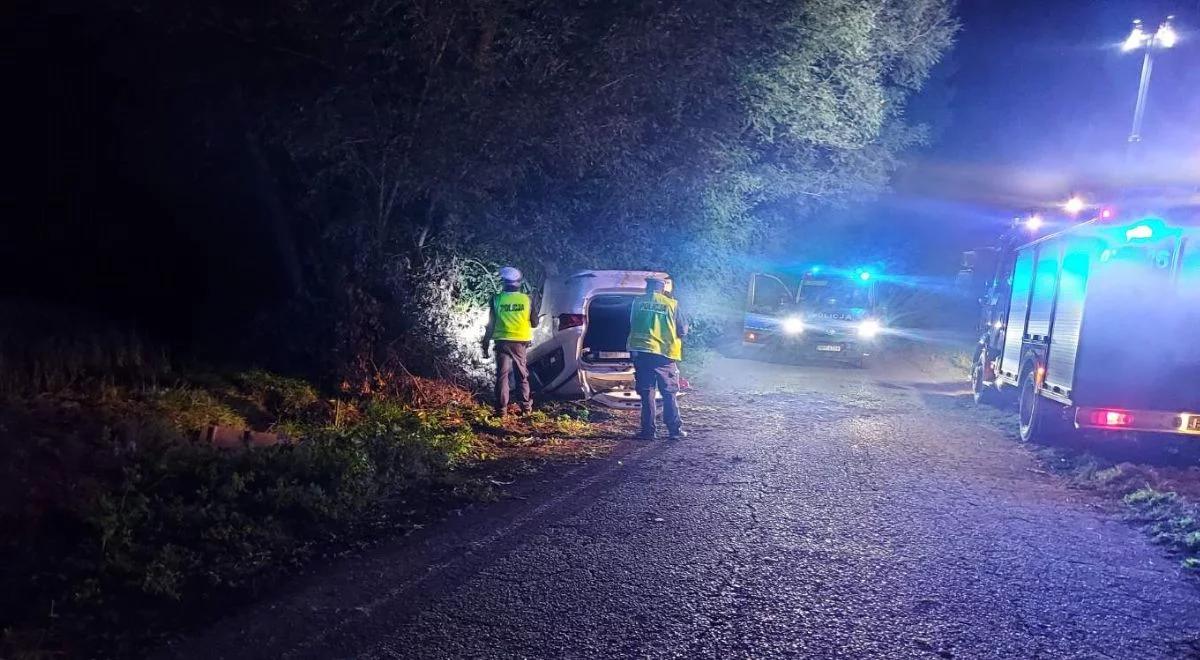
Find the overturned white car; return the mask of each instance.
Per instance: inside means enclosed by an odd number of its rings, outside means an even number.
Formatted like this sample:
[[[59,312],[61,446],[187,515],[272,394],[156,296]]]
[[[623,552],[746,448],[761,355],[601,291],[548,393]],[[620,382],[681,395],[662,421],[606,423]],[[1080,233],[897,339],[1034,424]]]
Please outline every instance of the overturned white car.
[[[668,293],[674,287],[667,273],[649,271],[592,270],[579,272],[569,276],[548,278],[543,289],[541,310],[542,320],[535,332],[529,359],[532,388],[545,394],[570,398],[593,398],[609,406],[637,408],[641,404],[634,390],[634,373],[631,355],[626,345],[630,327],[630,311],[633,300],[644,293],[647,278],[665,279]]]

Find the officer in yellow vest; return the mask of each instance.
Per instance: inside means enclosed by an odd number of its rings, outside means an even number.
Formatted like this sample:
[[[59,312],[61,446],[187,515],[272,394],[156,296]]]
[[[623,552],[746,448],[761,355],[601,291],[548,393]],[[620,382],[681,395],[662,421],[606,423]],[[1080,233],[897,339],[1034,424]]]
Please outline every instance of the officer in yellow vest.
[[[520,291],[522,276],[520,271],[512,267],[503,267],[499,272],[503,290],[494,297],[490,306],[488,322],[482,342],[483,354],[487,358],[490,344],[494,341],[496,357],[495,408],[497,415],[505,416],[509,402],[509,381],[514,372],[519,397],[516,402],[524,414],[532,411],[532,403],[527,362],[527,350],[533,338],[533,328],[537,326],[539,320],[537,308],[530,296]]]
[[[678,310],[677,301],[665,293],[665,280],[650,277],[646,282],[646,293],[635,300],[631,307],[630,332],[627,345],[633,356],[635,371],[635,388],[641,400],[641,426],[639,438],[654,439],[656,409],[655,390],[661,393],[663,404],[663,420],[671,439],[686,437],[676,398],[679,387],[679,371],[677,365],[682,356],[682,337],[686,335],[687,326]]]

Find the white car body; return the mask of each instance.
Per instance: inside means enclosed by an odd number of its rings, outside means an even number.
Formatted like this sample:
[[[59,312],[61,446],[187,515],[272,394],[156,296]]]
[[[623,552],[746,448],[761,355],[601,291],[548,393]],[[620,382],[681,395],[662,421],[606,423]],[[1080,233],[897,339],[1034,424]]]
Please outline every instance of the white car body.
[[[625,345],[629,327],[629,305],[633,299],[645,293],[646,279],[665,279],[668,293],[673,288],[668,273],[649,271],[590,270],[546,280],[541,307],[542,320],[535,332],[529,359],[532,383],[537,390],[549,395],[571,398],[597,398],[606,404],[622,407],[637,407],[641,404],[633,390],[634,372],[631,357]]]

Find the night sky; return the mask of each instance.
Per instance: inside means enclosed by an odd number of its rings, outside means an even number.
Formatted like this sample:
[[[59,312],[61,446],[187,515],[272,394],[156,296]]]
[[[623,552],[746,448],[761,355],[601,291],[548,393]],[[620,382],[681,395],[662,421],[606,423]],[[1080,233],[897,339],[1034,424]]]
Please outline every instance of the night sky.
[[[1141,65],[1141,55],[1121,53],[1119,46],[1138,17],[1153,30],[1166,15],[1174,14],[1180,44],[1156,58],[1145,119],[1141,160],[1157,179],[1200,185],[1200,3],[1196,0],[1058,0],[1049,3],[1026,0],[966,0],[959,5],[962,28],[957,45],[911,108],[911,115],[934,126],[933,142],[895,179],[894,193],[870,208],[851,213],[855,220],[886,233],[889,225],[900,222],[907,237],[916,236],[924,248],[916,259],[926,267],[942,271],[953,266],[955,246],[987,241],[1016,213],[1060,201],[1073,193],[1108,189],[1121,181]]]

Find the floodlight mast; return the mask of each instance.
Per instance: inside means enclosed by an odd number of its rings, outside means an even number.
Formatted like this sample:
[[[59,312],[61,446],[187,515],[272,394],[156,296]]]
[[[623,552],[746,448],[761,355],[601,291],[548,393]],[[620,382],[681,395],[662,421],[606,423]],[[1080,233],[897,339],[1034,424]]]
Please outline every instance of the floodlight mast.
[[[1169,16],[1152,35],[1145,31],[1141,20],[1135,20],[1130,33],[1121,46],[1123,52],[1143,51],[1143,60],[1131,132],[1128,140],[1131,152],[1140,143],[1147,96],[1153,67],[1155,51],[1170,49],[1178,42],[1178,36],[1172,25],[1173,16]]]

